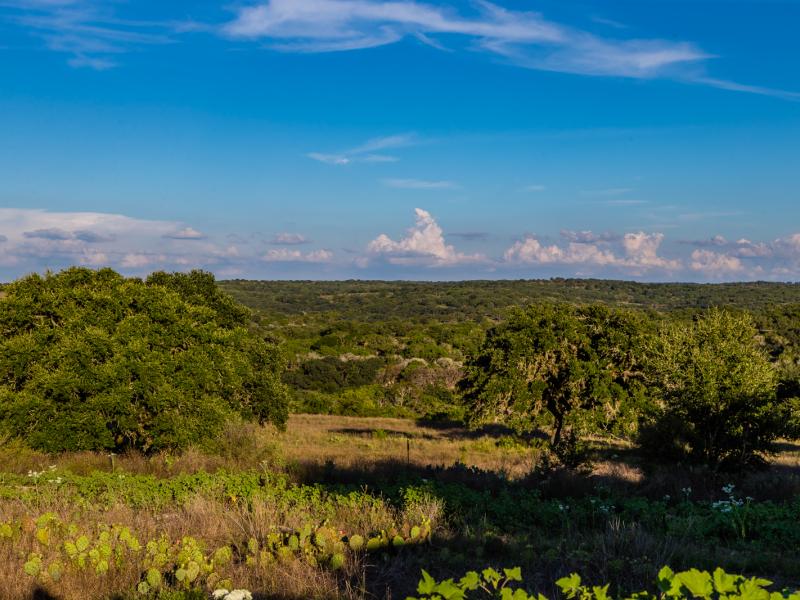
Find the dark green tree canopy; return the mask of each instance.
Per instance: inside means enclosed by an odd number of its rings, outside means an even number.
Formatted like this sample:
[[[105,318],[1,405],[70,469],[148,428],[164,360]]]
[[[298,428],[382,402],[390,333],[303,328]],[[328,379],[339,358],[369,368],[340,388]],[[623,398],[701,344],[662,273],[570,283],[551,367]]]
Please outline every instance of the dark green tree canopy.
[[[226,420],[235,417],[283,426],[287,416],[286,392],[280,380],[284,362],[278,348],[263,341],[248,330],[249,311],[217,288],[213,275],[198,271],[187,274],[155,273],[146,280],[126,278],[109,269],[70,268],[57,274],[30,275],[7,286],[0,301],[0,431],[22,437],[33,447],[48,451],[133,448],[149,451],[207,443],[219,435]]]
[[[514,311],[507,321],[489,330],[481,349],[467,361],[465,376],[460,385],[469,412],[475,422],[504,421],[519,430],[530,430],[538,426],[551,426],[553,444],[557,446],[566,426],[576,433],[588,430],[609,430],[623,424],[631,403],[641,393],[635,349],[643,329],[639,318],[629,313],[599,306],[579,307],[545,304]]]

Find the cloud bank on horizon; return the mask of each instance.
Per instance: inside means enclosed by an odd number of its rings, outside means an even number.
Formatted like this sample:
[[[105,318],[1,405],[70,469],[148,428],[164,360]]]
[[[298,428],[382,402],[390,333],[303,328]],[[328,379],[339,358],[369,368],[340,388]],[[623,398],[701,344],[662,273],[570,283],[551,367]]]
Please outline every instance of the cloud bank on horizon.
[[[25,209],[0,209],[0,272],[8,279],[32,272],[61,269],[75,264],[95,268],[110,267],[131,275],[142,275],[157,270],[186,270],[196,268],[209,270],[221,277],[256,277],[269,275],[264,266],[279,265],[289,269],[278,273],[288,277],[303,265],[326,265],[328,278],[359,276],[370,277],[370,268],[391,266],[397,278],[449,278],[448,271],[462,278],[581,276],[654,281],[690,280],[711,281],[753,280],[796,280],[800,278],[800,233],[770,241],[728,240],[718,235],[708,239],[676,242],[673,248],[689,250],[668,255],[661,250],[666,238],[663,233],[638,231],[621,234],[563,230],[558,241],[547,241],[528,233],[510,244],[501,255],[462,252],[446,241],[446,234],[432,214],[417,207],[412,225],[396,239],[385,233],[380,233],[355,253],[322,248],[299,250],[291,246],[310,243],[302,234],[279,232],[270,237],[238,236],[238,243],[216,240],[182,223],[139,219],[114,214],[79,212],[72,213]]]

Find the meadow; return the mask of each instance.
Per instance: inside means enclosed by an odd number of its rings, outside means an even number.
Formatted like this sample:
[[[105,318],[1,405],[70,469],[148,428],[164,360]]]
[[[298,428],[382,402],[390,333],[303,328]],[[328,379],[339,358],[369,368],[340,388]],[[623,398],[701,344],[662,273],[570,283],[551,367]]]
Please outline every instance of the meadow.
[[[78,268],[42,277],[34,275],[4,287],[0,310],[0,598],[66,600],[177,600],[453,598],[605,600],[610,597],[781,600],[800,587],[800,466],[798,376],[800,298],[797,286],[643,286],[613,282],[497,282],[431,285],[371,283],[216,283],[209,273],[155,274],[143,280]]]
[[[454,425],[401,419],[292,414],[285,433],[250,425],[227,429],[224,449],[213,455],[198,449],[152,455],[74,452],[48,456],[7,440],[0,450],[0,585],[9,600],[37,597],[78,598],[147,598],[161,587],[180,590],[232,587],[254,590],[262,598],[365,598],[413,596],[422,568],[440,580],[455,577],[471,569],[522,567],[528,588],[556,596],[555,581],[575,571],[591,582],[611,583],[614,594],[652,587],[653,574],[663,565],[758,574],[788,588],[800,585],[800,565],[791,549],[800,544],[800,446],[786,443],[768,470],[735,475],[696,468],[651,467],[628,446],[595,441],[590,462],[580,471],[562,469],[536,475],[537,450],[502,427],[475,431]]]

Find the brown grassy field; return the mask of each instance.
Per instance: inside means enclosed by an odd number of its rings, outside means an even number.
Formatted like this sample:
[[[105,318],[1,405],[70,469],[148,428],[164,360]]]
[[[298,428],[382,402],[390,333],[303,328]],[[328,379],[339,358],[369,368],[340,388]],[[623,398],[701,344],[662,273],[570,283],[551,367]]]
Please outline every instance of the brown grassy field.
[[[193,448],[179,455],[163,453],[147,457],[137,454],[69,453],[53,456],[32,451],[14,441],[0,442],[0,483],[7,472],[26,477],[27,472],[52,470],[88,475],[96,471],[150,475],[166,478],[185,473],[253,470],[282,473],[296,483],[357,484],[380,490],[380,482],[434,478],[490,487],[500,482],[538,489],[544,498],[561,499],[594,494],[601,486],[621,496],[639,495],[658,500],[666,496],[678,497],[682,489],[692,487],[694,500],[719,499],[721,482],[736,482],[737,489],[760,500],[782,501],[800,496],[800,445],[785,443],[771,460],[771,468],[733,476],[693,467],[659,466],[644,461],[627,445],[594,439],[590,466],[580,471],[560,469],[537,475],[530,474],[541,456],[501,427],[472,431],[453,425],[419,423],[404,419],[292,415],[285,432],[253,426],[234,426],[223,432],[215,453]],[[304,522],[325,523],[337,530],[367,534],[409,520],[410,516],[386,503],[371,509],[345,505],[323,515],[312,505],[295,507],[262,499],[247,508],[223,499],[200,496],[165,509],[137,508],[122,503],[105,507],[63,499],[56,495],[19,499],[8,495],[0,499],[0,521],[20,522],[29,535],[14,545],[0,545],[0,596],[4,600],[110,598],[129,598],[142,572],[133,567],[115,572],[114,578],[91,578],[91,585],[75,572],[45,590],[53,596],[35,595],[36,581],[21,575],[27,555],[40,547],[32,536],[34,518],[49,511],[89,532],[100,523],[127,525],[144,540],[163,534],[176,541],[185,535],[200,535],[209,547],[254,537],[261,538],[276,528],[298,529]],[[545,554],[526,563],[542,586],[571,569],[585,569],[599,578],[609,576],[618,565],[646,556],[649,564],[663,564],[678,557],[689,565],[703,559],[719,564],[750,564],[746,555],[680,538],[653,536],[634,523],[611,520],[606,529],[591,532],[573,531],[573,547],[556,540],[538,542]],[[259,598],[324,598],[348,600],[389,597],[390,591],[411,593],[419,571],[439,556],[429,551],[402,554],[385,563],[353,560],[338,574],[297,561],[257,571],[232,564],[227,573],[241,585],[261,592]],[[512,539],[496,538],[479,523],[458,525],[447,521],[442,504],[433,499],[422,508],[434,527],[437,550],[459,557],[447,574],[455,575],[466,565],[476,569],[491,558],[492,544],[514,544]],[[615,575],[633,588],[651,576],[645,565],[640,572],[632,570]],[[459,554],[462,545],[476,537],[483,540],[488,555]]]

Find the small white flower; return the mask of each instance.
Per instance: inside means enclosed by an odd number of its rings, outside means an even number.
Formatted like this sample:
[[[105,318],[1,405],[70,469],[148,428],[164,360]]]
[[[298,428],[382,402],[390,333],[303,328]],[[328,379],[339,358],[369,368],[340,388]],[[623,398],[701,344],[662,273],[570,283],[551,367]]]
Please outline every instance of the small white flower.
[[[215,600],[224,600],[227,595],[228,595],[229,591],[226,589],[222,588],[222,589],[213,590],[212,597]]]

